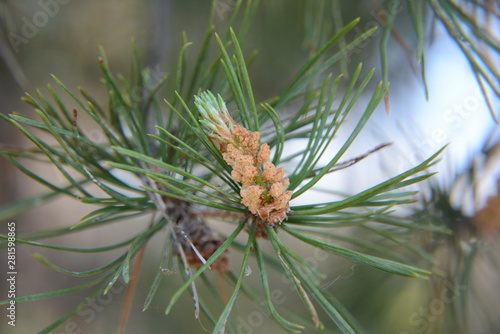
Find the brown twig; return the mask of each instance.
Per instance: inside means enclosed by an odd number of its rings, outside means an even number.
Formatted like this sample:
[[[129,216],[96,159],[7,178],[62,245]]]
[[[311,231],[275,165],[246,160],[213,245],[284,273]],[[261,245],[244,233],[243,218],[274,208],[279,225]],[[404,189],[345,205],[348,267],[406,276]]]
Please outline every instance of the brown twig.
[[[133,266],[129,284],[127,286],[125,298],[122,308],[118,327],[117,334],[121,334],[125,333],[126,328],[130,314],[131,309],[133,304],[133,300],[136,292],[139,279],[145,251],[146,246],[144,245],[140,250],[137,255]]]

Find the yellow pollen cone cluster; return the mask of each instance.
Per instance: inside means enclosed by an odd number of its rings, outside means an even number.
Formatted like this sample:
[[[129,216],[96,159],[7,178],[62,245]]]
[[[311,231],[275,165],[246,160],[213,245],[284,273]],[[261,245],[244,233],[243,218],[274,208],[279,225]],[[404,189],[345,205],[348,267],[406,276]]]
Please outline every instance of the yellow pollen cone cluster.
[[[242,185],[240,193],[242,199],[241,203],[247,207],[251,213],[259,217],[269,225],[273,225],[282,221],[287,217],[292,191],[286,191],[290,181],[285,177],[283,168],[277,168],[270,160],[270,150],[269,145],[265,144],[260,145],[260,132],[252,132],[235,122],[229,114],[224,102],[219,95],[217,100],[210,92],[205,92],[196,98],[196,104],[203,117],[201,121],[209,136],[219,149],[225,161],[233,168],[231,175],[234,180]]]

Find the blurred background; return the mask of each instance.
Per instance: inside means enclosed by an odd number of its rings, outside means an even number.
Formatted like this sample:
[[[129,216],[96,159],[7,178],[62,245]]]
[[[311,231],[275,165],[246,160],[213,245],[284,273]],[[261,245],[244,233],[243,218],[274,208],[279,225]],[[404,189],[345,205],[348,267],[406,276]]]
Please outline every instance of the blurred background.
[[[430,182],[420,185],[420,202],[401,212],[451,229],[453,236],[423,235],[414,241],[436,257],[436,267],[443,272],[443,278],[424,281],[398,278],[304,248],[305,257],[317,262],[317,267],[329,275],[324,285],[352,311],[369,333],[495,333],[500,327],[496,304],[500,285],[498,235],[500,228],[500,201],[498,195],[500,172],[498,129],[468,62],[454,40],[429,9],[424,26],[428,92],[427,99],[416,55],[417,41],[404,2],[392,1],[398,13],[394,27],[406,44],[407,50],[395,37],[388,40],[388,56],[390,87],[390,111],[382,104],[347,155],[356,157],[383,143],[394,143],[350,168],[328,175],[324,186],[346,194],[361,191],[424,160],[445,145],[449,145],[436,169],[439,173]],[[174,74],[183,31],[197,50],[207,29],[210,2],[197,0],[142,1],[124,0],[64,0],[0,1],[0,110],[4,115],[14,111],[30,116],[35,112],[20,100],[25,92],[34,95],[37,89],[44,91],[47,83],[54,85],[52,73],[74,91],[80,86],[105,105],[106,95],[97,63],[98,46],[105,48],[112,71],[128,78],[132,69],[132,42],[136,45],[143,62],[159,77]],[[343,1],[339,7],[326,6],[324,22],[308,22],[305,1],[279,0],[261,4],[245,46],[246,52],[259,51],[250,69],[256,101],[263,101],[278,93],[318,46],[310,40],[311,31],[318,28],[331,37],[340,16],[344,24],[357,17],[362,17],[351,38],[374,26],[382,25],[380,6],[387,8],[388,2],[370,1]],[[165,300],[155,299],[149,311],[142,312],[143,301],[154,274],[163,236],[157,236],[147,247],[144,266],[127,333],[203,333],[203,324],[193,320],[192,300],[186,296],[169,317],[163,313],[171,293],[165,286]],[[75,279],[52,271],[33,259],[32,255],[39,251],[61,267],[73,270],[87,270],[110,261],[118,252],[102,255],[62,253],[17,245],[18,274],[17,291],[18,296],[74,286]],[[34,333],[48,326],[85,298],[85,293],[70,296],[18,304],[16,328],[7,325],[2,307],[1,333]],[[75,316],[69,326],[62,325],[53,333],[109,333],[116,329],[124,293],[118,288]],[[72,225],[94,208],[62,198],[14,217],[18,232]],[[42,186],[27,178],[4,159],[0,158],[0,206],[4,207],[19,200],[46,191]],[[366,72],[375,66],[377,81],[383,80],[379,52],[381,29],[345,58],[343,65],[332,68],[334,75],[351,71],[362,61]],[[281,330],[251,305],[241,301],[235,309],[237,322],[244,333],[275,333]],[[111,225],[98,231],[84,231],[73,237],[44,240],[60,245],[88,247],[124,240]],[[0,121],[0,144],[4,147],[20,147],[27,144],[26,140],[4,121]],[[231,0],[220,0],[215,11],[216,31],[224,31],[235,2]],[[141,230],[149,221],[120,222],[124,235]],[[58,180],[56,170],[49,166],[36,166],[40,174]],[[318,201],[319,192],[296,200],[305,203]],[[498,14],[486,22],[498,33]],[[461,306],[466,318],[459,321],[453,317]],[[492,98],[491,105],[499,116],[499,99]],[[289,308],[301,310],[292,303],[297,298],[286,296]],[[181,279],[173,275],[171,284],[177,287]],[[491,62],[499,64],[498,54],[492,53]],[[5,222],[0,222],[0,233],[5,233]],[[6,257],[1,249],[3,269]],[[3,288],[0,299],[7,298]],[[498,3],[492,7],[498,12]]]

